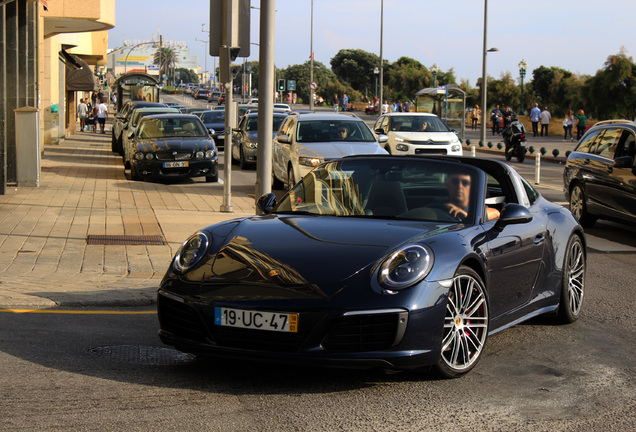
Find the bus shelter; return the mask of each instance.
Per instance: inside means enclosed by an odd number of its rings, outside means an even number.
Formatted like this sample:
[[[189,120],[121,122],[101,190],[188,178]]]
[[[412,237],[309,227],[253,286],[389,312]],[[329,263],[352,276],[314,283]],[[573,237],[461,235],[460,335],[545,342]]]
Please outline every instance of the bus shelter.
[[[415,96],[415,111],[436,114],[452,130],[456,131],[459,138],[463,141],[465,134],[466,93],[455,84],[451,84],[436,88],[426,88],[417,92]]]
[[[126,101],[134,100],[154,102],[159,102],[159,82],[157,78],[148,74],[140,72],[130,72],[119,77],[114,83],[114,87],[117,97],[117,110],[118,112]]]

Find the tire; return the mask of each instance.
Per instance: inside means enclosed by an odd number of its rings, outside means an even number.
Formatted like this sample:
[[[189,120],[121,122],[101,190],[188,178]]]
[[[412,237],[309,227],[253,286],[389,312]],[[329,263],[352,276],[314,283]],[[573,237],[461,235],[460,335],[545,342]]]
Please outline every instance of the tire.
[[[123,140],[121,136],[117,139],[117,153],[121,156],[123,156]]]
[[[134,181],[141,181],[142,179],[141,175],[139,174],[137,166],[133,165],[131,167],[131,179]]]
[[[218,177],[218,173],[216,174],[215,174],[208,176],[205,177],[207,183],[208,182],[217,183],[219,179]]]
[[[506,161],[510,161],[512,158],[512,154],[510,146],[506,146],[505,149],[505,157]]]
[[[584,295],[586,264],[583,243],[578,235],[573,235],[568,242],[563,266],[562,285],[558,314],[559,321],[563,323],[571,323],[575,321],[579,318]]]
[[[130,169],[131,167],[131,166],[130,162],[124,159],[124,161],[123,159],[125,169]]]
[[[247,168],[248,165],[245,159],[244,154],[242,147],[239,147],[239,165],[242,170],[248,169]]]
[[[389,155],[393,155],[392,154],[390,146],[386,146],[385,149]]]
[[[272,166],[271,183],[272,190],[279,190],[283,189],[283,185],[281,181],[278,180],[274,174],[273,168]]]
[[[446,378],[455,378],[467,373],[477,364],[487,340],[489,323],[489,311],[484,284],[478,274],[471,267],[461,266],[457,271],[451,288],[449,292],[444,320],[440,358],[436,366],[439,373]],[[456,299],[462,299],[459,303]]]
[[[288,168],[287,183],[287,189],[288,191],[292,189],[295,185],[296,184],[296,180],[295,180],[292,167],[291,166]]]
[[[526,151],[524,147],[520,146],[519,146],[517,150],[517,155],[516,153],[517,160],[519,163],[523,163],[525,158],[525,153]]]
[[[587,212],[585,194],[579,184],[575,184],[570,191],[570,210],[574,217],[583,227],[588,228],[593,226],[598,219]]]

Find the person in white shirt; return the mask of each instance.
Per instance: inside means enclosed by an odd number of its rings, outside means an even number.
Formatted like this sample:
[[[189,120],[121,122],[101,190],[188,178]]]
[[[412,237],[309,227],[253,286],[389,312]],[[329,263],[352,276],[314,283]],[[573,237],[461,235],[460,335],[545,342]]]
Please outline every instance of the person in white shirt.
[[[382,114],[385,114],[389,112],[389,105],[387,100],[386,99],[382,105]]]
[[[538,103],[535,103],[535,106],[531,109],[530,114],[530,116],[532,124],[533,136],[535,137],[539,136],[539,132],[538,125],[540,118],[541,111],[538,107]]]
[[[98,114],[97,119],[100,126],[100,128],[101,134],[105,134],[105,123],[108,116],[108,109],[106,104],[103,99],[99,104],[98,109]]]
[[[80,103],[78,107],[78,114],[80,122],[80,131],[84,131],[84,130],[86,126],[86,120],[88,116],[88,107],[84,101],[84,99],[80,99]]]
[[[544,136],[544,130],[546,138],[548,135],[549,123],[550,123],[551,115],[546,106],[543,111],[542,111],[540,115],[541,123],[541,129],[540,136]]]

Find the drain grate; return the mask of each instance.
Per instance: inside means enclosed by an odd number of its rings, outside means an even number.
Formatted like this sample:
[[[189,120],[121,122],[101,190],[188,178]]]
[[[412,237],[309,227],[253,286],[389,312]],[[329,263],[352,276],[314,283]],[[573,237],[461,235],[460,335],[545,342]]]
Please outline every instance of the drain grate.
[[[116,345],[114,346],[101,346],[90,348],[89,353],[112,361],[124,363],[154,366],[167,366],[190,363],[196,358],[189,354],[180,352],[174,349],[149,346],[127,345]]]
[[[88,245],[164,245],[165,243],[161,235],[88,235],[86,240]]]

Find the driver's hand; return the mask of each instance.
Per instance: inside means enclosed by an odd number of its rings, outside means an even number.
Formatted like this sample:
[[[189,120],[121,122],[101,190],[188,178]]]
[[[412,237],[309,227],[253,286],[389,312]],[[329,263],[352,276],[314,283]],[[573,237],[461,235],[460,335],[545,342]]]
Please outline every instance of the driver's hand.
[[[468,215],[466,211],[451,203],[444,204],[448,210],[449,214],[454,217],[463,219],[467,217]]]

